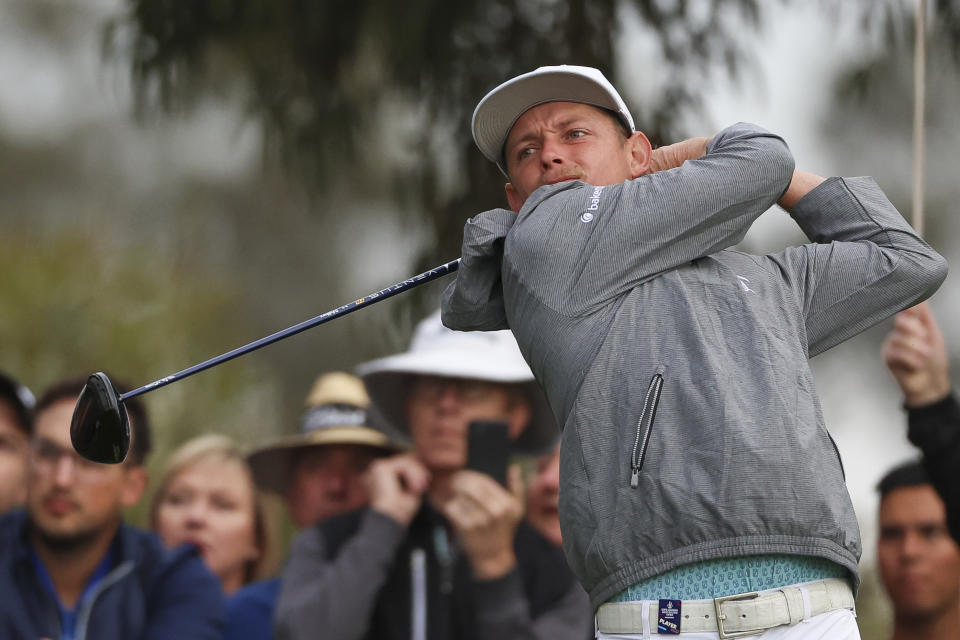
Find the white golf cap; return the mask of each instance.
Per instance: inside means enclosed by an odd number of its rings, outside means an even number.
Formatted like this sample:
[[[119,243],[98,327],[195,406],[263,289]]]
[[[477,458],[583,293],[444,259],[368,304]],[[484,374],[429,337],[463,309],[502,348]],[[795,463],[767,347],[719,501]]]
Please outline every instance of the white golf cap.
[[[519,117],[530,108],[548,102],[564,101],[582,103],[606,109],[618,116],[631,133],[635,130],[634,121],[621,96],[600,71],[591,67],[566,65],[540,67],[534,71],[510,79],[489,92],[476,107],[472,120],[472,131],[475,142],[484,156],[499,167],[506,176],[503,150],[508,134]]]
[[[451,330],[442,325],[439,311],[419,323],[407,352],[372,361],[359,366],[356,371],[363,379],[373,404],[392,426],[409,435],[406,406],[411,381],[417,376],[434,376],[510,384],[515,384],[524,394],[530,403],[532,414],[530,422],[514,443],[516,453],[538,455],[549,449],[559,436],[557,425],[546,398],[523,357],[513,335],[509,330],[485,332],[464,332]]]

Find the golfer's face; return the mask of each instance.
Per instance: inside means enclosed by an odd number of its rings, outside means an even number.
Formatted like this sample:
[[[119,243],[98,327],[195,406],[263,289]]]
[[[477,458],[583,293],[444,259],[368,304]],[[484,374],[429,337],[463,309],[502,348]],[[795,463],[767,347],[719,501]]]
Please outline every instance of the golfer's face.
[[[534,191],[541,186],[571,180],[579,180],[594,185],[612,185],[637,177],[647,169],[642,156],[639,161],[634,153],[634,136],[627,140],[611,117],[598,108],[583,104],[567,102],[549,102],[529,109],[517,121],[509,133],[505,147],[506,166],[511,180],[507,187],[508,199],[512,208],[517,211]]]

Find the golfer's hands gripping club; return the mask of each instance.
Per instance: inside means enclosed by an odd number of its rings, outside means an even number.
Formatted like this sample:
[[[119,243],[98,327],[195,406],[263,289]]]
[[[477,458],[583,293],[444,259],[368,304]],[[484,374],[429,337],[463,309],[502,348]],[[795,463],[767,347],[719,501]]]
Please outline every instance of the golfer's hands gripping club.
[[[649,173],[672,169],[680,166],[688,160],[695,160],[705,155],[707,145],[712,138],[706,137],[695,137],[676,143],[652,149]],[[796,170],[786,191],[777,203],[789,213],[800,199],[825,180],[823,177],[803,170]]]
[[[371,464],[365,477],[371,508],[391,518],[406,528],[421,506],[423,496],[429,485],[430,475],[428,470],[409,453],[376,460]]]
[[[513,465],[508,470],[509,491],[488,475],[470,470],[462,470],[454,474],[450,486],[450,491],[442,507],[442,511],[452,525],[458,540],[468,558],[474,577],[479,580],[492,580],[502,577],[516,566],[514,540],[517,527],[523,516],[523,485],[519,467]]]
[[[928,304],[924,302],[898,313],[894,318],[894,327],[884,342],[881,351],[884,361],[903,391],[906,405],[912,407],[926,406],[942,400],[950,391],[950,382],[948,366],[948,356],[944,338]]]
[[[698,159],[706,153],[706,147],[711,138],[707,137],[696,137],[653,149],[651,153],[650,173],[680,167],[685,161]]]

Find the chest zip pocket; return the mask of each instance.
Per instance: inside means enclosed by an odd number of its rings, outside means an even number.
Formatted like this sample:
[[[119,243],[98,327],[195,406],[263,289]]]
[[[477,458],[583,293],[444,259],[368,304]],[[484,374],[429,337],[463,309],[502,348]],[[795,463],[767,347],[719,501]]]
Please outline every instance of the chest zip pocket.
[[[643,466],[663,385],[663,377],[662,373],[656,373],[651,380],[644,401],[641,413],[636,428],[635,440],[631,457],[631,473],[630,486],[635,489],[639,483],[639,474]]]

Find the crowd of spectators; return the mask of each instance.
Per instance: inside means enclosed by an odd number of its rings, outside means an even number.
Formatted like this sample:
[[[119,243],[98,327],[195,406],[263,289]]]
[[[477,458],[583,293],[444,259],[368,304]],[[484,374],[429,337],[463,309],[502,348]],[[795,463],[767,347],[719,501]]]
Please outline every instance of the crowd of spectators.
[[[587,595],[566,565],[558,516],[560,449],[557,426],[510,332],[462,333],[444,328],[436,313],[420,323],[408,351],[358,366],[358,375],[330,371],[319,376],[308,394],[299,431],[247,453],[225,436],[205,434],[185,442],[165,460],[149,506],[149,531],[124,523],[122,512],[142,499],[149,484],[145,464],[151,449],[150,421],[137,399],[126,401],[133,435],[129,457],[121,465],[101,465],[81,459],[70,446],[69,423],[83,379],[56,381],[35,397],[10,375],[0,375],[0,549],[0,637],[69,640],[86,638],[377,639],[540,638],[582,640],[594,636],[594,619]],[[898,315],[883,348],[884,360],[903,391],[910,438],[924,455],[888,472],[880,483],[878,567],[894,611],[894,640],[959,637],[960,629],[960,548],[955,474],[960,448],[960,410],[951,389],[946,344],[925,303]],[[503,479],[474,469],[467,442],[471,423],[502,423],[512,465]],[[276,528],[265,507],[264,493],[280,497],[297,532],[288,558],[274,559]]]

